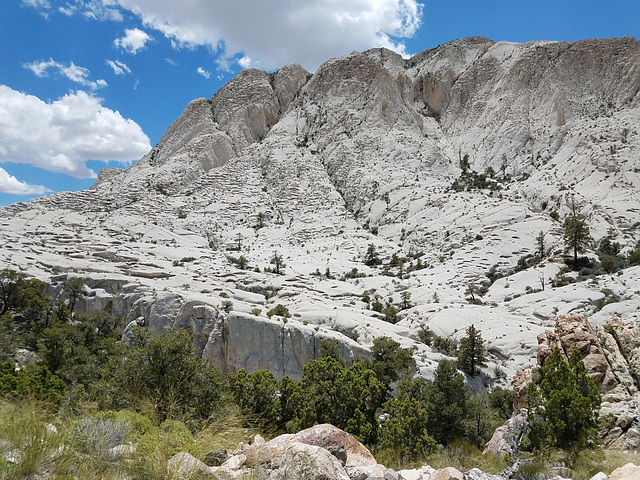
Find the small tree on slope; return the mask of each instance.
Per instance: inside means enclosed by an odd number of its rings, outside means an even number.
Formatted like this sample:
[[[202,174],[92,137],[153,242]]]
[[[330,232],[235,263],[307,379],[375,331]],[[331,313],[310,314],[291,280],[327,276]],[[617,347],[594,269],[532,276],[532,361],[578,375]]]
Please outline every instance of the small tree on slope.
[[[557,346],[542,366],[542,380],[539,385],[530,382],[525,399],[529,407],[528,420],[530,426],[529,439],[534,448],[549,445],[565,449],[582,448],[594,442],[597,438],[597,422],[601,399],[597,386],[588,374],[578,350],[573,350],[569,357],[569,362],[565,361],[560,350]]]
[[[574,215],[569,220],[565,228],[564,236],[565,248],[565,252],[573,252],[573,268],[577,270],[578,262],[578,253],[583,253],[592,241],[589,231],[589,228],[585,221],[580,218],[574,213]]]
[[[458,368],[472,377],[474,377],[480,374],[480,369],[487,366],[487,359],[485,355],[484,341],[481,336],[479,331],[475,329],[474,324],[466,328],[466,336],[460,340],[459,353]]]

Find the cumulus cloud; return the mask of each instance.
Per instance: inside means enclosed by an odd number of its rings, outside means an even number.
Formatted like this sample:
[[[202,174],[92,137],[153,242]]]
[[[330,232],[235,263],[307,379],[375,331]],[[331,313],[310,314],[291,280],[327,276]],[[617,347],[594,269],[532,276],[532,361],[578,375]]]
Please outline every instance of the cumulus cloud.
[[[52,103],[47,103],[36,97],[16,91],[5,85],[0,85],[0,161],[30,164],[51,171],[64,173],[79,178],[95,178],[96,174],[84,164],[88,160],[130,162],[147,153],[151,146],[141,127],[132,120],[123,118],[119,112],[103,107],[100,99],[81,91],[70,93]]]
[[[111,60],[106,60],[105,63],[112,68],[115,74],[118,75],[124,75],[132,72],[131,71],[130,68],[124,63],[118,60],[113,61]]]
[[[251,64],[251,58],[245,55],[238,60],[238,64],[243,68],[249,68]]]
[[[132,54],[136,54],[140,49],[144,48],[145,44],[152,39],[146,32],[137,28],[125,30],[125,36],[114,40],[114,45],[123,49]]]
[[[103,78],[92,82],[89,78],[90,73],[88,69],[75,65],[72,61],[68,66],[55,61],[51,58],[47,61],[34,62],[27,64],[23,64],[23,67],[33,71],[34,74],[39,77],[46,77],[50,69],[54,70],[59,74],[75,82],[88,87],[94,90],[100,88],[107,86],[107,82]]]
[[[249,63],[266,69],[277,68],[288,63],[296,62],[313,71],[320,63],[332,57],[342,55],[354,50],[364,50],[375,47],[385,47],[406,55],[406,48],[400,39],[411,37],[421,25],[422,5],[415,0],[310,0],[295,2],[288,0],[256,1],[252,0],[229,0],[214,2],[207,0],[191,0],[175,8],[175,0],[117,0],[121,7],[138,15],[146,26],[157,30],[180,46],[207,45],[218,55],[218,62],[223,66],[231,62],[238,62],[242,67]]]
[[[20,181],[8,173],[7,171],[0,167],[0,192],[5,193],[19,195],[41,195],[50,192],[50,190],[43,186],[29,184],[25,182]]]
[[[207,79],[209,79],[211,75],[211,73],[205,70],[201,67],[198,67],[197,69],[197,73]]]

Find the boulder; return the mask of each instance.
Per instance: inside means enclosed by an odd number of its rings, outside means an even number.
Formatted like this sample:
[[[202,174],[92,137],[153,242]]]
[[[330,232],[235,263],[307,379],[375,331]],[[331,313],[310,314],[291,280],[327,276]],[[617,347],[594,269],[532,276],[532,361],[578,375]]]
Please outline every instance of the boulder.
[[[603,472],[599,472],[592,477],[588,480],[608,480],[609,477]]]
[[[520,371],[515,374],[512,380],[512,384],[514,395],[514,410],[519,410],[523,408],[526,408],[525,397],[528,384],[533,380],[533,371],[530,367]]]
[[[490,452],[496,455],[510,455],[518,452],[518,446],[521,440],[528,431],[527,414],[527,409],[522,409],[515,414],[503,425],[496,429],[491,439],[485,444],[484,453]]]
[[[270,480],[287,480],[292,478],[296,479],[298,478],[308,480],[350,480],[349,476],[342,465],[339,460],[332,455],[324,448],[312,445],[305,444],[298,442],[292,442],[287,449],[282,457],[274,464],[275,466],[266,478]]]
[[[134,445],[122,444],[114,447],[110,448],[108,454],[108,458],[112,460],[117,460],[124,456],[133,456],[136,452],[136,448]]]
[[[375,458],[366,447],[350,434],[330,424],[320,424],[301,431],[293,437],[292,441],[318,446],[325,448],[330,447],[342,447],[346,453],[346,467],[365,466],[373,466],[378,464]]]
[[[609,476],[609,480],[638,480],[640,477],[640,467],[632,463],[628,463],[620,468],[616,468]]]
[[[431,476],[430,480],[466,480],[464,474],[458,470],[452,467],[446,467],[446,468],[438,470]]]
[[[221,465],[228,460],[229,456],[225,450],[215,450],[217,451],[208,452],[202,456],[202,461],[207,465],[211,467],[216,467]]]
[[[494,475],[483,472],[476,468],[466,472],[467,480],[504,480],[506,478],[498,475]]]
[[[608,367],[607,360],[601,348],[595,333],[585,315],[573,314],[561,315],[556,318],[556,326],[554,332],[547,331],[538,335],[538,365],[543,366],[547,358],[555,348],[559,347],[567,358],[574,349],[579,350],[589,374],[597,385],[601,385],[606,375]]]
[[[428,465],[425,465],[418,469],[400,470],[398,473],[402,479],[407,480],[430,480],[431,477],[436,470]]]
[[[174,475],[180,478],[189,478],[194,476],[201,472],[205,474],[213,474],[215,470],[186,452],[181,452],[176,454],[168,460],[167,464],[168,470],[170,475]]]

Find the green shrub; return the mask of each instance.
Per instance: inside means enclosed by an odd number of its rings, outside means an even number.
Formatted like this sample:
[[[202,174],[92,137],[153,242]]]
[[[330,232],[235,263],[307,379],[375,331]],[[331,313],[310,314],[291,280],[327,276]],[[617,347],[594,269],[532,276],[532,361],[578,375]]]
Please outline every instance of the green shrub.
[[[290,318],[291,316],[290,312],[288,310],[285,306],[281,304],[277,304],[277,305],[268,311],[267,311],[266,315],[270,318],[275,315],[280,316],[284,318]]]

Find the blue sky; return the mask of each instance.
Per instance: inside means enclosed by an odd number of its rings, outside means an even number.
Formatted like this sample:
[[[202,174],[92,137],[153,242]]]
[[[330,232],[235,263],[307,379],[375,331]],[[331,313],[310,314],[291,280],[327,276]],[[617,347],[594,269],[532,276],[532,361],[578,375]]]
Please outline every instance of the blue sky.
[[[461,37],[484,36],[497,41],[567,40],[628,36],[640,37],[640,0],[422,0],[136,0],[3,0],[0,6],[0,196],[0,205],[23,201],[48,193],[89,188],[102,167],[126,167],[144,155],[178,116],[191,99],[210,96],[243,68],[256,67],[272,71],[288,63],[298,63],[313,72],[322,61],[354,51],[383,46],[411,55]]]

